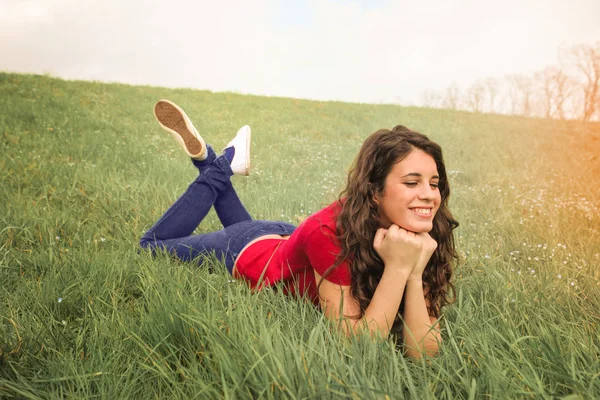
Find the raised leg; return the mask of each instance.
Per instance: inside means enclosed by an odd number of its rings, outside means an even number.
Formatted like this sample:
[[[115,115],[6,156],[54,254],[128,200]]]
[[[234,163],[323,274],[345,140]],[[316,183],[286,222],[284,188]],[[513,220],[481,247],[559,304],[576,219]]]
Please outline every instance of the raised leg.
[[[214,204],[215,210],[224,228],[226,228],[234,224],[253,219],[240,200],[230,181],[226,187],[218,196]]]
[[[227,145],[223,156],[217,157],[213,149],[206,144],[183,109],[169,100],[160,100],[155,104],[154,114],[160,126],[170,133],[192,159],[193,164],[200,170],[198,178],[190,185],[185,193],[176,201],[150,230],[142,237],[140,244],[144,247],[163,241],[173,239],[180,239],[190,236],[207,214],[213,205],[222,223],[225,228],[237,223],[251,220],[251,216],[243,206],[230,181],[230,176],[235,173],[248,176],[250,164],[249,153],[251,133],[250,127],[245,126],[240,129],[235,138]]]
[[[219,193],[214,203],[214,208],[224,228],[237,223],[244,221],[251,220],[252,218],[240,200],[230,180],[228,180],[224,188]],[[201,161],[192,159],[193,164],[198,168],[201,175],[204,168],[212,163],[216,158],[216,154],[211,146],[207,144],[207,158]]]
[[[228,188],[232,189],[230,179],[232,172],[228,160],[223,157],[217,157],[212,163],[203,166],[202,171],[186,191],[144,235],[140,241],[141,246],[146,248],[152,241],[175,238],[179,238],[191,235],[210,210],[220,194]]]

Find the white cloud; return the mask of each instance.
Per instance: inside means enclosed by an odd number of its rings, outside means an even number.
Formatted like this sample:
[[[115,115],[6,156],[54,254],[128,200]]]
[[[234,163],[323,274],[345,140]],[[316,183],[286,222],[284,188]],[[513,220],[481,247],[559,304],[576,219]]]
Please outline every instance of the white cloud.
[[[465,0],[451,2],[426,0],[421,2],[393,1],[365,9],[358,1],[311,0],[306,3],[311,19],[281,28],[275,20],[281,7],[276,0],[227,1],[141,0],[4,0],[0,23],[0,69],[27,72],[48,72],[69,78],[104,80],[166,86],[189,87],[297,97],[368,102],[403,100],[417,102],[425,88],[442,88],[455,81],[464,86],[479,78],[514,72],[528,72],[556,61],[556,51],[561,43],[589,42],[600,37],[600,27],[592,16],[600,14],[600,4],[595,0],[554,1],[508,0],[502,3]]]

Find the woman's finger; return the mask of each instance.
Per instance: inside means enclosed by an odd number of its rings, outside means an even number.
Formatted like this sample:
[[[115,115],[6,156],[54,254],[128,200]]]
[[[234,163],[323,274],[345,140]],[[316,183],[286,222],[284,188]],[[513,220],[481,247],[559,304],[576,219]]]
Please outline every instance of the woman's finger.
[[[373,244],[376,249],[381,247],[381,245],[387,233],[387,229],[381,228],[379,228],[376,232],[374,239]]]

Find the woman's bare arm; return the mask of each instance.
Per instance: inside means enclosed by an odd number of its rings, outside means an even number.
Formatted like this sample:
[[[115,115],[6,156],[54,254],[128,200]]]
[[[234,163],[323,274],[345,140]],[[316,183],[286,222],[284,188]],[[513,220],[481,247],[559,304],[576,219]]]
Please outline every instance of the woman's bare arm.
[[[424,270],[432,255],[437,247],[437,243],[426,233],[421,233],[422,243],[422,249],[420,257],[407,282],[403,317],[404,321],[403,336],[407,355],[411,357],[421,357],[423,353],[429,355],[434,355],[438,352],[441,341],[441,336],[437,322],[435,317],[430,316],[429,307],[425,298],[425,293],[423,285],[422,276]]]
[[[429,313],[422,281],[415,278],[409,278],[407,282],[403,317],[404,321],[403,336],[406,352],[409,357],[420,358],[423,353],[429,356],[435,355],[439,349],[439,344],[442,340],[436,318],[429,315]]]
[[[372,332],[384,336],[388,335],[398,311],[409,276],[420,257],[421,249],[421,238],[413,233],[404,230],[393,224],[389,229],[379,229],[375,235],[374,247],[384,262],[384,272],[369,305],[361,318],[357,318],[360,314],[360,306],[357,300],[352,297],[350,286],[341,286],[325,280],[321,284],[319,290],[320,302],[325,314],[328,318],[341,321],[341,329],[347,334],[365,328]],[[321,276],[315,272],[316,282],[321,282]]]
[[[340,286],[324,279],[319,289],[320,303],[326,317],[333,320],[339,320],[342,331],[348,335],[361,329],[367,329],[384,337],[388,335],[398,311],[409,273],[395,272],[384,272],[371,301],[362,318],[356,318],[360,313],[360,304],[352,297],[350,286]],[[315,272],[316,281],[320,282],[321,276]]]

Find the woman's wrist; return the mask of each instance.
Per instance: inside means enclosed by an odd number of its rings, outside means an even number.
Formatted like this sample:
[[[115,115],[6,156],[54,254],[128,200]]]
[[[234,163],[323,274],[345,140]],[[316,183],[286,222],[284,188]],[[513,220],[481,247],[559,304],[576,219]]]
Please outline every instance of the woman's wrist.
[[[405,267],[398,266],[394,267],[386,265],[384,268],[383,276],[388,276],[396,278],[402,278],[405,280],[407,280],[411,273],[411,270]]]
[[[422,284],[422,273],[416,273],[418,274],[412,273],[411,273],[408,278],[407,281],[410,283],[415,284],[415,283],[423,285]]]

